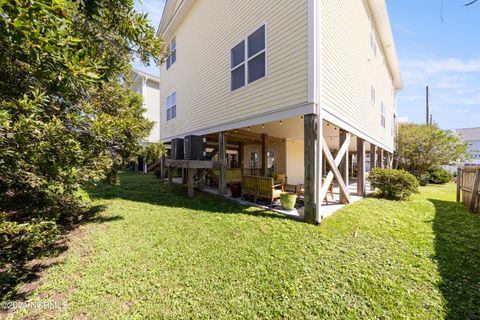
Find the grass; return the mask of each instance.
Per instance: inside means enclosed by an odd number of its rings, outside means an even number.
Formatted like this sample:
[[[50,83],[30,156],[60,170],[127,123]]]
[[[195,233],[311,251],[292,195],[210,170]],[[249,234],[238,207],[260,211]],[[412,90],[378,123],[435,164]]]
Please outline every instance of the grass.
[[[39,287],[28,299],[66,301],[69,307],[61,312],[47,312],[30,309],[17,312],[16,317],[33,316],[88,319],[205,318],[227,319],[244,318],[343,318],[480,319],[480,217],[466,211],[463,206],[454,202],[455,185],[425,187],[409,201],[397,202],[375,199],[367,199],[346,207],[317,227],[285,219],[279,215],[250,208],[211,195],[199,193],[191,200],[184,198],[185,190],[178,188],[171,193],[153,177],[128,173],[122,174],[120,186],[101,186],[88,193],[94,204],[102,209],[98,222],[82,226],[80,232],[72,238],[65,259],[45,270]]]

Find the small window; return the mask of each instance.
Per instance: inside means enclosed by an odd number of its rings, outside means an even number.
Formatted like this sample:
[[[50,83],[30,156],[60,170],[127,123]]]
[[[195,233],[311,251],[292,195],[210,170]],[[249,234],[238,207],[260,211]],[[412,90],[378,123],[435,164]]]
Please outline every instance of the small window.
[[[251,152],[250,159],[250,167],[253,168],[257,168],[258,166],[258,153],[256,152]]]
[[[167,121],[169,121],[176,118],[176,110],[177,100],[176,91],[169,96],[167,98],[166,105],[167,117]]]
[[[376,91],[373,85],[371,87],[371,101],[374,105],[376,102]]]
[[[371,17],[370,15],[370,45],[373,53],[376,58],[377,55],[377,46],[375,28],[375,26],[372,15]]]
[[[386,126],[386,121],[385,110],[385,106],[383,102],[382,100],[381,107],[381,124],[384,129]]]
[[[266,31],[265,26],[263,26],[257,30],[237,45],[231,50],[231,91],[234,91],[246,85],[266,76]]]
[[[270,169],[275,169],[275,153],[271,151],[270,151],[268,152],[267,153],[267,168]]]
[[[392,118],[392,122],[391,135],[394,137],[396,135],[397,127],[396,115],[394,114]]]
[[[173,38],[169,45],[170,55],[167,59],[167,71],[176,61],[176,38]]]

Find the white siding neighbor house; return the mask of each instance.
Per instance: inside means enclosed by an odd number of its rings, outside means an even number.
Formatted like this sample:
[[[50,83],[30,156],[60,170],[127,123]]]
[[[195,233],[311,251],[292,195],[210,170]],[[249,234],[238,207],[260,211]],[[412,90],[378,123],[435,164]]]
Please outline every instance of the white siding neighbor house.
[[[457,135],[465,142],[469,144],[469,152],[472,156],[472,158],[464,164],[469,165],[480,165],[480,128],[463,128],[456,130]]]
[[[146,142],[149,143],[155,143],[160,141],[160,120],[161,116],[160,105],[160,78],[138,70],[133,70],[133,79],[132,90],[141,94],[143,98],[145,111],[144,116],[149,120],[154,122],[154,126]]]
[[[226,162],[226,168],[240,168],[243,175],[257,175],[266,176],[283,172],[288,178],[288,184],[298,186],[304,196],[305,221],[317,223],[323,219],[323,199],[332,180],[339,187],[342,203],[350,203],[349,183],[356,183],[355,192],[362,197],[366,192],[366,168],[390,165],[395,146],[396,126],[396,94],[403,86],[385,0],[263,0],[226,1],[222,0],[168,0],[157,32],[169,46],[172,55],[161,68],[161,103],[160,140],[167,143],[174,139],[193,135],[205,137],[207,149]],[[226,146],[226,156],[218,154]]]

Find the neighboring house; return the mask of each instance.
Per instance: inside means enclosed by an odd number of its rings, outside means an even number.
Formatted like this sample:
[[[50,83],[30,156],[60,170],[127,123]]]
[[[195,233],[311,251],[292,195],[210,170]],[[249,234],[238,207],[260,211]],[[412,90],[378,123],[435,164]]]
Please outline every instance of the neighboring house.
[[[133,79],[132,90],[141,94],[143,98],[145,111],[144,116],[149,120],[154,122],[154,126],[146,142],[151,143],[160,142],[160,120],[161,116],[160,107],[160,79],[157,77],[138,70],[133,70]]]
[[[471,165],[480,165],[480,128],[463,128],[456,130],[457,135],[465,142],[469,144],[469,151],[472,156],[472,158],[464,164]]]
[[[365,194],[366,153],[372,153],[371,167],[389,165],[394,151],[396,131],[396,94],[403,86],[385,0],[263,0],[226,1],[222,0],[168,0],[157,32],[169,46],[172,55],[161,67],[161,140],[168,143],[171,139],[194,135],[204,136],[213,155],[226,137],[228,167],[242,167],[244,174],[269,174],[273,171],[286,173],[290,184],[301,184],[305,190],[305,215],[307,220],[314,216],[316,223],[322,220],[321,200],[326,192],[321,184],[327,185],[334,175],[343,192],[342,202],[349,202],[349,193],[341,185],[348,185],[349,171],[358,171],[357,191],[361,195]],[[341,153],[336,162],[329,156]],[[333,163],[337,170],[328,175]],[[322,182],[322,176],[326,176],[327,183]]]

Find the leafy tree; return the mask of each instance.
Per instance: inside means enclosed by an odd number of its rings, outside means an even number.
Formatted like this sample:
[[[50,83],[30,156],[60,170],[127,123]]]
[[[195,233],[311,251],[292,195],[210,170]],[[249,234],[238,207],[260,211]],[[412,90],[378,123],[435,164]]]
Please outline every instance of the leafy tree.
[[[427,174],[430,169],[450,165],[455,165],[462,161],[468,157],[467,149],[468,145],[462,141],[451,131],[442,129],[435,125],[421,125],[410,123],[399,125],[397,141],[397,150],[395,154],[395,159],[396,167],[400,169],[404,169],[420,177]]]
[[[147,145],[145,148],[144,154],[146,155],[146,160],[148,164],[152,164],[161,158],[162,155],[166,153],[166,148],[164,144],[160,143],[154,143]]]
[[[132,0],[0,0],[0,210],[9,213],[10,219],[27,220],[34,218],[57,219],[72,212],[78,203],[73,194],[81,183],[112,177],[128,157],[142,152],[140,141],[146,137],[153,125],[144,118],[141,97],[129,90],[126,84],[131,77],[131,60],[136,58],[146,64],[152,57],[156,64],[162,63],[166,54],[163,42],[157,38],[145,15],[135,12]]]

